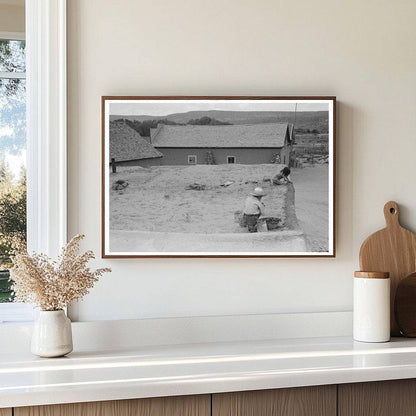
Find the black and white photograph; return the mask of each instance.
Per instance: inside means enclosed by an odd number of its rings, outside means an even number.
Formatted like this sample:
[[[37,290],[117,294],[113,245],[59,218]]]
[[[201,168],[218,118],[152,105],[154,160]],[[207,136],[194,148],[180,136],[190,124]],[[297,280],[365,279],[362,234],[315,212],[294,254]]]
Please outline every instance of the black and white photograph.
[[[204,256],[222,257],[279,256],[285,257],[335,256],[334,235],[335,97],[102,97],[103,168],[103,206],[102,219],[103,257]]]

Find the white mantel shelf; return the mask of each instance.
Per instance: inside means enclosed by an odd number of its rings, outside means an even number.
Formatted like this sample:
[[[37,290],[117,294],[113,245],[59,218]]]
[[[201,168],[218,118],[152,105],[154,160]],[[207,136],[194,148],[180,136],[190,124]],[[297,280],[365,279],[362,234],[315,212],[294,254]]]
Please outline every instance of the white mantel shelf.
[[[55,359],[41,359],[22,352],[0,354],[0,407],[5,407],[151,397],[210,393],[344,383],[411,378],[416,378],[416,340],[397,338],[388,343],[374,344],[357,343],[346,337],[267,340],[160,346],[151,346],[114,350],[94,350],[76,351],[65,358]]]

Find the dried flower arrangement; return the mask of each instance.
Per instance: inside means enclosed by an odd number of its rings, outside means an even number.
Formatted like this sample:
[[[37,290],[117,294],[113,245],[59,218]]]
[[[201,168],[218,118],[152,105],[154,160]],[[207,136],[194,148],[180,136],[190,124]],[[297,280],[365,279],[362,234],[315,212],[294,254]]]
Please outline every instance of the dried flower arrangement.
[[[112,271],[108,268],[103,268],[92,271],[88,268],[87,263],[94,258],[94,254],[91,250],[78,255],[80,242],[85,235],[76,235],[62,250],[61,254],[56,261],[43,254],[28,254],[27,249],[16,253],[13,259],[13,266],[10,272],[10,277],[13,282],[13,287],[16,302],[27,302],[36,304],[41,310],[50,311],[59,310],[69,305],[72,301],[80,299],[86,295],[103,273]]]

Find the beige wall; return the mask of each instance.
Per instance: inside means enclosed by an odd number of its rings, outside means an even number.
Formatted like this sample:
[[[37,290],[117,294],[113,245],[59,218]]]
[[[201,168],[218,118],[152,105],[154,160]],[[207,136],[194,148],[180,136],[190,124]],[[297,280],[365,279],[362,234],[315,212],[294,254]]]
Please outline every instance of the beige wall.
[[[4,4],[0,4],[0,32],[25,32],[25,14],[24,7],[8,5]]]
[[[111,265],[113,273],[105,277],[79,307],[79,320],[222,314],[351,310],[351,276],[357,267],[359,246],[365,236],[384,225],[382,206],[387,201],[395,198],[402,206],[403,223],[416,230],[415,156],[416,150],[416,26],[414,22],[416,7],[414,0],[352,0],[345,2],[330,0],[210,0],[158,0],[150,1],[118,0],[68,0],[69,152],[69,234],[84,232],[87,236],[85,245],[100,253],[100,95],[235,95],[242,94],[275,95],[334,95],[338,97],[337,192],[337,259],[164,259],[96,261],[97,265]]]

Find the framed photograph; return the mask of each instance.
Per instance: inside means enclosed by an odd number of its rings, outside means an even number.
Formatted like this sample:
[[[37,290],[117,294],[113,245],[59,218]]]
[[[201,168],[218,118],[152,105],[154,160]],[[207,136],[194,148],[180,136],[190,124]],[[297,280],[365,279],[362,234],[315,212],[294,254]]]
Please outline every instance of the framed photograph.
[[[106,258],[135,257],[335,257],[335,143],[336,97],[212,97],[167,97],[104,96],[102,100],[102,256]]]

